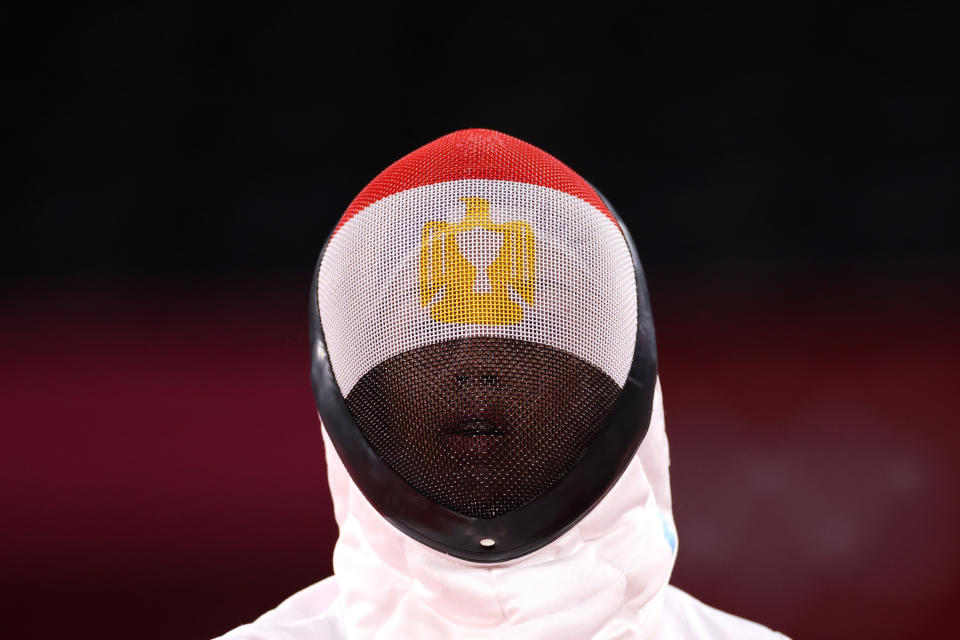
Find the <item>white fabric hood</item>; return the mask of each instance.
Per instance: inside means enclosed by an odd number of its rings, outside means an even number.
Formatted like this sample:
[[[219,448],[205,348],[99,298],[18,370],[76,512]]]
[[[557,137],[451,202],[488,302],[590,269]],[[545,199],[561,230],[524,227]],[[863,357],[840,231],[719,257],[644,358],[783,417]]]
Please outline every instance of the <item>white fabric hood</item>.
[[[333,556],[343,623],[350,638],[559,638],[652,638],[656,632],[677,548],[669,479],[669,452],[665,429],[661,390],[658,381],[649,431],[621,478],[599,504],[573,528],[547,546],[522,558],[498,564],[480,564],[464,561],[429,548],[399,532],[374,509],[354,485],[324,431],[328,476],[340,535]]]

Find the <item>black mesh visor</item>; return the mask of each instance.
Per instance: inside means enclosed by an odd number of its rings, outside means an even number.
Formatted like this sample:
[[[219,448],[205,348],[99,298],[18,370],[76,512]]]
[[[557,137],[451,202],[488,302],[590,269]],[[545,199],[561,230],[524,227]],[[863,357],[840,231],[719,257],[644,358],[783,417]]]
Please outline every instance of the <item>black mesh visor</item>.
[[[605,372],[578,357],[546,345],[509,338],[468,337],[427,345],[388,359],[364,374],[345,400],[354,421],[377,455],[412,487],[428,499],[459,514],[486,520],[525,506],[553,486],[572,469],[609,414],[621,389]]]

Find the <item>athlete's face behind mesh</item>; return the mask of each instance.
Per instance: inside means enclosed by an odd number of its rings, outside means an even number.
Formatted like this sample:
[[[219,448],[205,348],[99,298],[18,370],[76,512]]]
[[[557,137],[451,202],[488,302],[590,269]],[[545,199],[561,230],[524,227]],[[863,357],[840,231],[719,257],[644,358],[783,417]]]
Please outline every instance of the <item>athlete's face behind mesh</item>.
[[[568,472],[609,413],[620,390],[608,375],[581,359],[546,345],[506,338],[472,337],[432,344],[395,356],[366,373],[346,398],[347,405],[361,431],[379,456],[423,496],[453,511],[477,518],[492,518],[532,501]]]

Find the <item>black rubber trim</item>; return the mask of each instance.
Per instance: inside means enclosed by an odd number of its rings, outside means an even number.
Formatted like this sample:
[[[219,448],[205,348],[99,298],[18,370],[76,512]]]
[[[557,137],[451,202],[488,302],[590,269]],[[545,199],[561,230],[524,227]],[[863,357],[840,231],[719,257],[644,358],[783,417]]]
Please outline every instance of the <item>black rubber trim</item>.
[[[504,562],[529,554],[555,540],[591,511],[617,481],[634,455],[649,427],[657,372],[655,333],[644,274],[632,239],[623,222],[608,201],[596,191],[618,223],[630,250],[635,270],[638,306],[638,329],[634,355],[627,380],[607,420],[572,470],[557,484],[531,503],[496,518],[478,519],[458,514],[432,502],[416,491],[378,457],[353,421],[338,386],[328,357],[317,300],[317,281],[326,243],[317,261],[310,294],[310,334],[312,350],[312,384],[319,414],[339,456],[355,484],[382,516],[402,532],[428,546],[461,559],[482,563]],[[479,543],[486,538],[496,543],[488,548]]]

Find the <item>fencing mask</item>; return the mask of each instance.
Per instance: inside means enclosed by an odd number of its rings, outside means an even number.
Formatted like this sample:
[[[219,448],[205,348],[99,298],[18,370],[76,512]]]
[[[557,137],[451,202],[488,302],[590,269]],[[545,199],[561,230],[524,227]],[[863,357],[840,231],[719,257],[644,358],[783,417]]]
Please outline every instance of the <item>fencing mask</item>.
[[[320,417],[339,456],[357,487],[387,521],[419,542],[462,559],[484,563],[511,560],[541,548],[564,533],[592,509],[618,479],[639,446],[649,424],[656,377],[656,348],[646,284],[630,235],[610,204],[584,179],[544,151],[515,138],[487,129],[460,130],[431,142],[394,163],[366,186],[348,207],[321,252],[311,293],[312,382]]]

